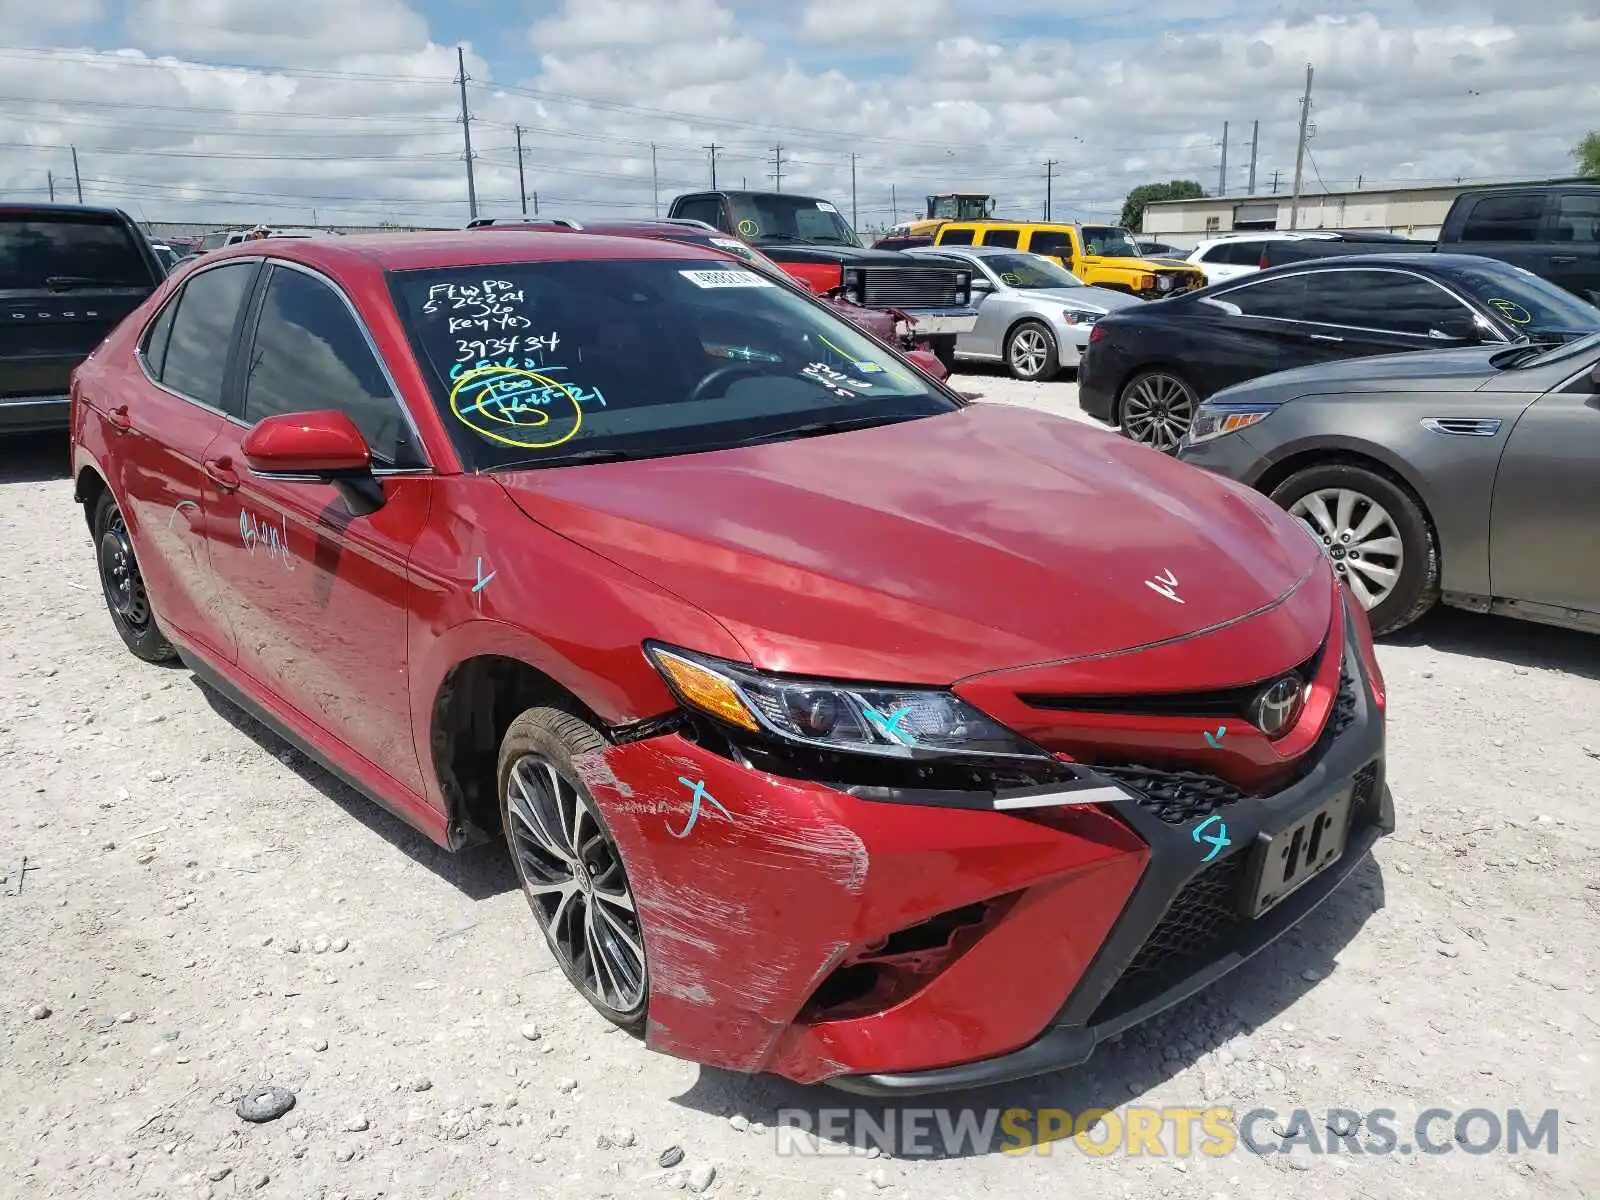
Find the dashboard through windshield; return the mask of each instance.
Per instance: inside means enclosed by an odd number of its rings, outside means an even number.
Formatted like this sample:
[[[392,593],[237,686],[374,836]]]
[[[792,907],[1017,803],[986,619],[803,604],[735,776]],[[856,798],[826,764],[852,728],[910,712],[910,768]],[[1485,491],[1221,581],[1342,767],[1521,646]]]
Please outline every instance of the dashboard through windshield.
[[[915,419],[955,410],[963,403],[815,301],[727,259],[607,259],[490,265],[390,273],[391,289],[446,427],[467,468],[479,471],[593,460],[690,453],[827,430],[819,428]]]

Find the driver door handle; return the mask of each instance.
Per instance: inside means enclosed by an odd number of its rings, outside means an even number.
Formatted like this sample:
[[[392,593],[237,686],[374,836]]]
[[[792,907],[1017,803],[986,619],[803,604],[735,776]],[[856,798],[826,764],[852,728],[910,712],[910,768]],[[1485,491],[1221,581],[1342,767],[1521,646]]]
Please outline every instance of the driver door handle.
[[[1315,340],[1334,343],[1341,343],[1345,340],[1339,336],[1312,333],[1307,335],[1310,339]]]
[[[232,468],[231,458],[223,456],[218,458],[206,459],[203,465],[205,472],[223,492],[234,492],[240,485],[240,478]]]
[[[1577,259],[1575,255],[1552,255],[1549,260],[1551,264],[1562,264],[1562,265],[1575,263]]]

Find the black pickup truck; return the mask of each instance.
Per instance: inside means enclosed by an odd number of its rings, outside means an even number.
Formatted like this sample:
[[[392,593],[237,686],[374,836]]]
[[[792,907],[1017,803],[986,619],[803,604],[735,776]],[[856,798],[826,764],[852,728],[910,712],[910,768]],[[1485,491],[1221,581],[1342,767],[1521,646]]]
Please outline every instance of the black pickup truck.
[[[971,270],[959,262],[906,255],[896,250],[868,249],[833,204],[815,197],[789,193],[720,190],[677,195],[669,207],[670,218],[699,220],[755,246],[797,280],[821,295],[839,295],[855,304],[903,312],[914,319],[916,339],[927,343],[948,369],[953,369],[956,337],[971,330],[977,322],[977,308],[972,304]]]
[[[45,204],[0,204],[0,435],[67,428],[69,375],[117,325],[158,286],[167,273],[143,233],[127,214],[117,209]]]
[[[1600,304],[1600,183],[1567,182],[1465,191],[1454,200],[1441,228],[1437,249],[1441,252],[1477,254],[1501,260],[1523,268],[1590,301]]]

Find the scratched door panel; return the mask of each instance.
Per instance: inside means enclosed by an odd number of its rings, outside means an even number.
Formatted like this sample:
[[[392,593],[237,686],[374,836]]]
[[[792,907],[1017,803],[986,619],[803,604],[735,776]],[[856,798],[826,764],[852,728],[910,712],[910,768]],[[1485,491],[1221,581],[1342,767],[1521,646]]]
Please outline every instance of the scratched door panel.
[[[391,477],[383,483],[387,503],[369,516],[353,517],[337,490],[326,483],[263,481],[239,465],[239,489],[207,497],[218,513],[210,546],[212,565],[223,589],[224,605],[238,635],[237,663],[281,704],[291,707],[366,760],[365,776],[374,766],[414,793],[424,790],[412,733],[406,659],[406,559],[427,515],[434,482],[428,477]],[[212,450],[243,464],[237,444]]]

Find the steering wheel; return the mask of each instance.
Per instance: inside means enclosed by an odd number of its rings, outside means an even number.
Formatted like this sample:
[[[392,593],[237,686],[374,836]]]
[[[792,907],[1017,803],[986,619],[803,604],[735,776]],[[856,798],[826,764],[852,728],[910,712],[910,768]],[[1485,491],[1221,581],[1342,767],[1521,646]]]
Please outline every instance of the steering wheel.
[[[733,364],[714,369],[699,382],[688,397],[688,402],[695,402],[706,398],[715,384],[725,381],[729,384],[741,378],[753,378],[767,373],[760,368],[749,364]]]

